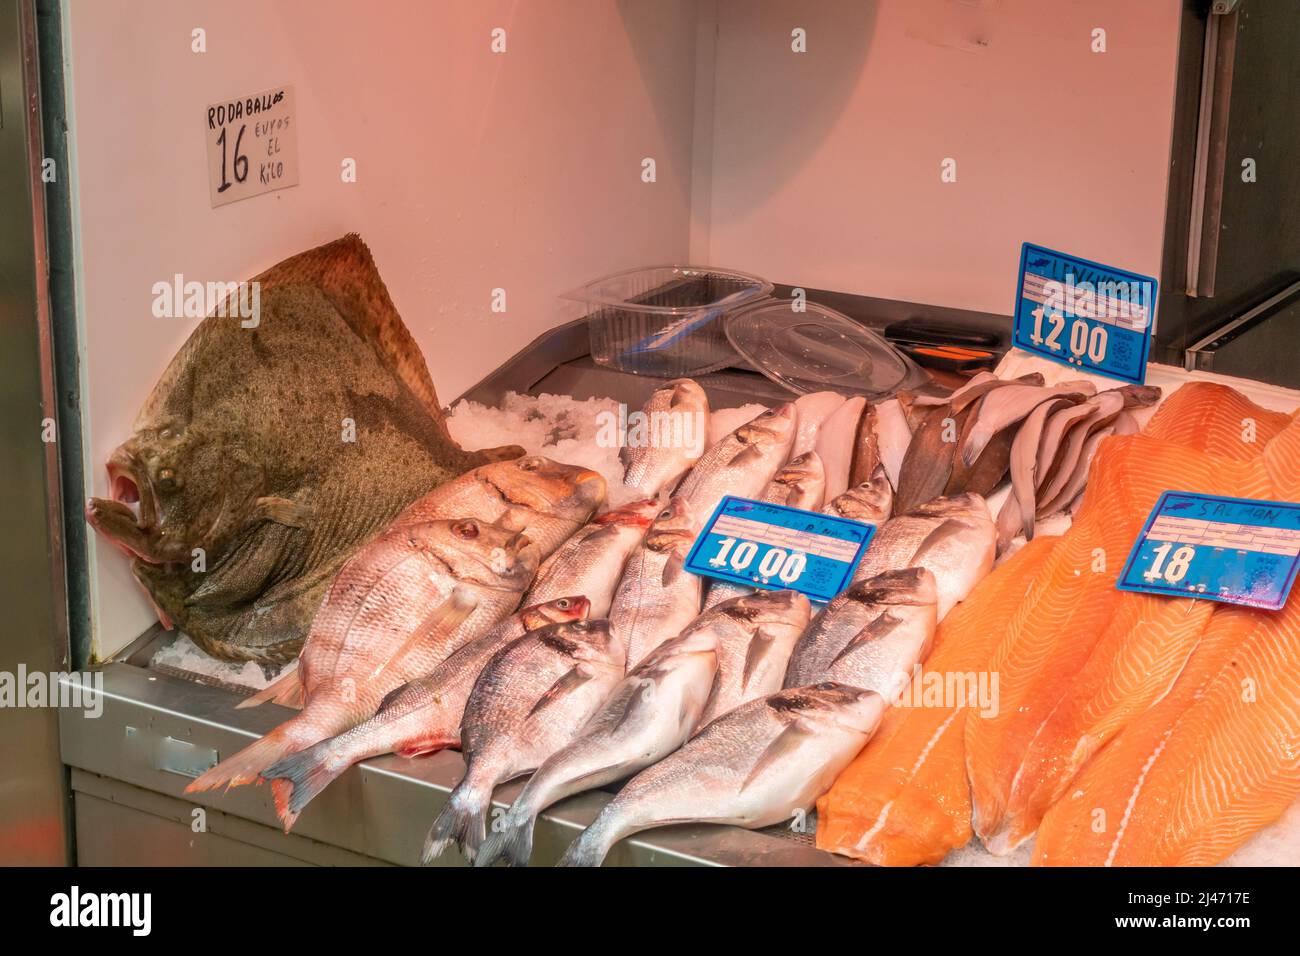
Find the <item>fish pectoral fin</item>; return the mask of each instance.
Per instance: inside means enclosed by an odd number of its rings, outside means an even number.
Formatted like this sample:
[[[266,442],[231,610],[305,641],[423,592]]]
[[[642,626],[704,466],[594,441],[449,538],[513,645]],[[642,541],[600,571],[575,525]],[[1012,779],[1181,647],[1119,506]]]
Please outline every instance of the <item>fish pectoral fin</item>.
[[[857,633],[840,651],[832,661],[831,665],[840,661],[860,649],[870,645],[901,623],[901,619],[887,609],[873,620],[868,626]]]
[[[639,714],[648,710],[653,711],[655,704],[658,682],[651,676],[645,676],[640,680],[635,688],[631,689],[622,702],[623,706],[622,711],[610,729],[610,734],[615,733],[627,723]]]
[[[294,528],[304,528],[309,527],[314,516],[314,509],[302,502],[280,497],[268,496],[258,498],[255,504],[254,519],[268,521]]]
[[[786,757],[799,750],[803,745],[817,736],[817,730],[813,722],[799,717],[790,723],[766,748],[741,785],[740,792],[743,792],[765,772]]]
[[[550,705],[562,699],[594,677],[594,672],[590,666],[581,663],[576,665],[552,685],[537,701],[528,713],[528,718],[532,718]]]
[[[285,672],[265,688],[236,705],[236,709],[250,708],[269,701],[289,707],[303,708],[305,689],[302,684],[299,663],[295,660],[285,668]]]
[[[775,638],[760,628],[754,635],[748,646],[742,674],[742,686],[747,689],[751,679],[757,671],[762,662],[770,655],[775,646]]]
[[[434,608],[408,636],[397,646],[392,654],[378,664],[369,679],[375,679],[431,634],[437,632],[446,633],[460,626],[477,607],[478,597],[472,589],[457,586],[445,602]]]
[[[729,467],[744,467],[748,465],[762,460],[763,456],[763,452],[758,446],[752,445],[748,445],[731,459],[729,463]]]
[[[664,587],[670,586],[676,582],[683,573],[687,573],[684,570],[684,558],[679,552],[675,551],[670,554],[662,572],[661,581]]]

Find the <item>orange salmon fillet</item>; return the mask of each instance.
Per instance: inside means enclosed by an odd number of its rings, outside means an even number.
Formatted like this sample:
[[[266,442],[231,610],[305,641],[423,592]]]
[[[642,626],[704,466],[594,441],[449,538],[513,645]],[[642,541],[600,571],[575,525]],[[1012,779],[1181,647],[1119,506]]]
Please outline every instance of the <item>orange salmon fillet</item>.
[[[971,839],[971,806],[965,769],[963,725],[966,719],[965,706],[931,705],[922,699],[924,674],[915,678],[904,700],[924,702],[924,706],[896,706],[889,711],[872,741],[818,802],[817,847],[880,865],[907,866],[938,863],[953,848],[965,845]],[[1018,607],[1057,539],[1039,536],[995,570],[940,625],[924,673],[931,675],[969,674],[983,671],[1013,608]]]
[[[1135,720],[1083,770],[1068,795],[1047,812],[1035,843],[1035,865],[1212,865],[1226,858],[1257,830],[1278,818],[1300,794],[1300,600],[1293,597],[1280,613],[1224,605],[1217,608],[1200,643],[1170,694]]]
[[[966,755],[976,831],[992,853],[1006,854],[1034,833],[1039,817],[1066,787],[1080,766],[1126,723],[1167,692],[1204,630],[1210,610],[1191,610],[1192,601],[1153,602],[1115,590],[1115,581],[1129,550],[1159,494],[1167,488],[1265,499],[1274,493],[1261,459],[1267,443],[1291,421],[1288,416],[1265,410],[1225,386],[1197,383],[1184,386],[1164,403],[1142,435],[1105,439],[1093,466],[1082,508],[1038,575],[1023,606],[1013,618],[988,667],[1000,674],[1001,706],[996,718],[966,721]]]

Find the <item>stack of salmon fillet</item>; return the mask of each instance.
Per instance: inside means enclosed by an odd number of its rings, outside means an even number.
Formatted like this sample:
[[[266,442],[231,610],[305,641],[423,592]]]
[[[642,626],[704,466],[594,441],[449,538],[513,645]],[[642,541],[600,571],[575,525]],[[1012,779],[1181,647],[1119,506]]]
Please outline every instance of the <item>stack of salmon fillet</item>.
[[[1226,386],[1192,382],[1167,398],[1142,434],[1105,439],[1091,469],[1086,496],[1067,534],[1035,539],[995,570],[941,625],[925,669],[930,675],[984,672],[997,678],[996,708],[945,700],[946,706],[893,707],[875,737],[819,803],[818,846],[880,865],[934,864],[977,834],[989,851],[1002,856],[1032,838],[1034,864],[1154,866],[1218,864],[1300,796],[1300,598],[1293,596],[1281,611],[1118,591],[1115,582],[1149,513],[1164,490],[1300,502],[1300,419],[1261,408]]]

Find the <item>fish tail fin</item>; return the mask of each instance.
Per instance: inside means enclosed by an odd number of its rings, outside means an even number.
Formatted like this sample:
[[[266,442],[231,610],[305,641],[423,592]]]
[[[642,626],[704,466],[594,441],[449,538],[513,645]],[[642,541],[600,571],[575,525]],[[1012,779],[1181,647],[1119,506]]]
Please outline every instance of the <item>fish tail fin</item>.
[[[558,862],[556,866],[569,867],[600,867],[615,843],[626,834],[612,815],[607,812],[612,803],[580,835],[570,846]]]
[[[290,831],[299,815],[309,802],[351,765],[350,761],[338,753],[333,741],[323,741],[304,750],[284,757],[263,771],[262,777],[271,782],[275,806],[286,834]]]
[[[466,778],[451,793],[447,803],[434,821],[427,838],[421,856],[421,863],[427,865],[442,854],[453,843],[457,845],[468,862],[473,862],[486,838],[486,819],[491,800],[491,787],[465,786],[470,777],[467,771]]]
[[[516,813],[513,808],[494,824],[493,832],[489,834],[474,862],[475,867],[490,866],[502,857],[510,867],[527,866],[532,856],[534,829],[537,815],[524,811]]]
[[[264,770],[296,750],[302,745],[290,731],[291,720],[200,775],[185,788],[185,793],[192,793],[232,787],[258,782]]]
[[[296,661],[291,668],[262,690],[236,705],[236,709],[250,708],[268,702],[301,709],[304,698],[304,690]]]

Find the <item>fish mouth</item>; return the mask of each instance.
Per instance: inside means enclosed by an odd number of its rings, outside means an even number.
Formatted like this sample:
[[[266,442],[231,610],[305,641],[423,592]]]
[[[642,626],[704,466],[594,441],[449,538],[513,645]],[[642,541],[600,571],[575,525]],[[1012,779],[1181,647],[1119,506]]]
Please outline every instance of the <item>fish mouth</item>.
[[[157,499],[147,478],[142,478],[142,471],[129,453],[119,449],[107,463],[109,498],[91,498],[86,505],[86,519],[97,530],[136,558],[152,564],[160,564],[164,561],[153,553],[149,534],[157,524]]]

